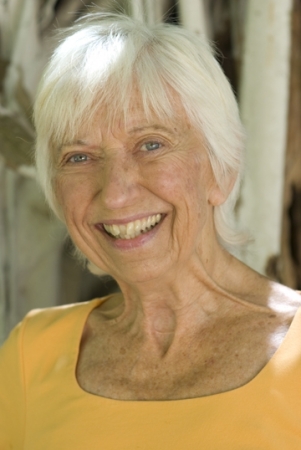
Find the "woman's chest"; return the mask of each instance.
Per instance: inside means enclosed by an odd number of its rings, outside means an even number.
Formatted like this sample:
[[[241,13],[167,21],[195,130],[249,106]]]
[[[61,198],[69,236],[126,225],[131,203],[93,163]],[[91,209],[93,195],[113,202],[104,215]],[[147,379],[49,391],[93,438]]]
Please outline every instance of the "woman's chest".
[[[268,362],[281,343],[287,331],[288,326],[276,320],[263,320],[239,321],[231,325],[226,321],[207,329],[191,338],[184,338],[170,347],[165,355],[159,357],[148,344],[138,339],[131,339],[125,335],[121,336],[108,334],[97,336],[87,341],[81,349],[77,367],[77,379],[80,386],[86,391],[104,397],[126,400],[159,400],[193,398],[216,394],[234,389],[244,385],[254,378]]]

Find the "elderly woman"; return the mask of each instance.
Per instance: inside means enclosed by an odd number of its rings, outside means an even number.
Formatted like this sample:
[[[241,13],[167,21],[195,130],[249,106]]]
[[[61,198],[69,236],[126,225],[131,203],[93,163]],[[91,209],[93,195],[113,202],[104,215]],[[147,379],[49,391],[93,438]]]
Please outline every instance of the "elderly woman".
[[[93,267],[112,275],[118,282],[121,293],[86,303],[31,312],[14,330],[1,351],[0,394],[0,448],[40,450],[67,449],[130,449],[221,449],[292,450],[301,448],[301,340],[300,295],[256,273],[226,251],[242,238],[232,231],[229,219],[235,203],[241,178],[244,139],[234,96],[207,43],[176,26],[162,24],[150,27],[126,17],[96,14],[78,23],[55,51],[42,80],[35,108],[37,135],[37,167],[41,183],[51,207],[64,222],[77,249]]]

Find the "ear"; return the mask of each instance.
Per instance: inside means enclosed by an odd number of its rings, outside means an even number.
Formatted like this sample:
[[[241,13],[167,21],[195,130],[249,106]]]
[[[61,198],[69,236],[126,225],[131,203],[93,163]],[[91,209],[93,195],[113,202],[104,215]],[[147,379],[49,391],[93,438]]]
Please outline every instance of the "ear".
[[[213,206],[218,206],[224,203],[227,199],[233,188],[237,178],[237,173],[230,173],[232,174],[228,174],[227,179],[224,178],[224,179],[220,185],[215,180],[211,190],[210,191],[208,199],[208,203],[212,205]]]

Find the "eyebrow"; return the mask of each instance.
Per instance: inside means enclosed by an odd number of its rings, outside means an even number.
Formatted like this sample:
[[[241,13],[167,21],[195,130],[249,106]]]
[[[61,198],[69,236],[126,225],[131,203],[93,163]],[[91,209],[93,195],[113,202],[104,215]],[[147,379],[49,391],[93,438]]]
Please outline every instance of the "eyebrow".
[[[84,140],[80,140],[76,139],[78,140],[66,142],[61,145],[60,148],[68,146],[76,145],[83,146],[88,145],[87,142],[83,141]]]
[[[149,125],[138,127],[134,127],[128,131],[129,134],[133,134],[138,132],[142,132],[150,129],[154,129],[159,131],[163,131],[169,133],[169,134],[172,133],[172,130],[164,126],[157,124],[151,124],[153,125]]]
[[[73,146],[75,145],[84,147],[85,146],[90,145],[85,141],[81,140],[77,139],[78,140],[70,141],[66,142],[62,144],[58,147],[57,152],[60,153],[64,147],[68,147]]]
[[[171,134],[173,133],[173,130],[166,127],[162,125],[156,124],[153,124],[149,125],[134,127],[128,131],[128,134],[132,135],[133,134],[142,132],[153,129],[154,130],[166,132],[166,133]],[[75,139],[77,140],[66,142],[59,146],[58,150],[58,154],[61,151],[63,147],[67,147],[75,145],[84,147],[85,146],[90,145],[86,141],[79,139]]]

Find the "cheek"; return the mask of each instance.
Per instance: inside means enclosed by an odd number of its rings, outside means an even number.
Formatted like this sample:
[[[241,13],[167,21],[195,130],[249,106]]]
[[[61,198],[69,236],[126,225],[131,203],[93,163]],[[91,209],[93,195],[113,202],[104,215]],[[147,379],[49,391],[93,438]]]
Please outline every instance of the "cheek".
[[[155,185],[158,192],[161,192],[169,195],[174,199],[178,198],[188,203],[193,202],[193,206],[197,208],[196,202],[202,205],[207,202],[208,192],[208,188],[210,185],[210,172],[205,161],[194,157],[193,153],[190,157],[186,154],[185,156],[175,158],[171,161],[165,162],[157,166],[152,172],[150,178]]]
[[[80,178],[73,177],[63,176],[57,178],[54,185],[55,187],[56,197],[59,205],[67,223],[68,223],[71,217],[76,215],[80,215],[82,211],[84,211],[91,197],[92,193],[92,188],[90,184],[85,180]]]

